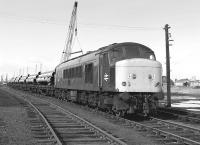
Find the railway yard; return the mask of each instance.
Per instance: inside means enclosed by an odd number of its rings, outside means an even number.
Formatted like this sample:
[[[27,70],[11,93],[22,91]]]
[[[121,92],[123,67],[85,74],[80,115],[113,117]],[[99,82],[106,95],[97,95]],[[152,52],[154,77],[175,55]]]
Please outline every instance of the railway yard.
[[[66,1],[61,2],[33,1],[28,3],[22,2],[12,3],[4,1],[6,11],[0,12],[0,18],[11,20],[0,26],[4,33],[1,39],[3,43],[1,53],[0,70],[2,74],[0,84],[0,145],[200,145],[200,79],[198,79],[197,58],[194,54],[199,54],[198,43],[194,43],[199,36],[194,24],[198,24],[195,18],[190,20],[190,16],[196,16],[197,12],[190,14],[198,4],[185,3],[185,16],[183,11],[184,7],[178,2],[173,2],[174,9],[168,2],[129,1],[125,3],[119,1],[102,3],[89,1],[80,2],[80,12],[77,13],[79,2],[74,1],[66,40],[62,40],[65,34],[64,21],[65,16],[62,12],[69,9],[70,2]],[[64,47],[59,63],[56,51],[64,41]],[[165,52],[161,34],[165,31]],[[166,23],[164,27],[159,27],[165,22],[171,22],[174,30],[170,29],[171,25]],[[176,28],[175,42],[171,34]],[[77,14],[80,14],[81,22],[77,21]],[[185,18],[185,22],[179,21],[178,17]],[[195,21],[190,26],[185,24]],[[20,14],[28,14],[24,18]],[[176,48],[170,49],[176,43]],[[79,42],[78,34],[82,37]],[[19,73],[15,72],[20,66]],[[15,9],[16,4],[16,11],[8,12]],[[96,30],[91,33],[90,29]],[[194,26],[194,32],[191,31]],[[35,68],[31,66],[36,64]],[[81,29],[79,32],[77,27]],[[189,40],[186,36],[190,36]],[[25,73],[25,65],[27,70]]]
[[[0,91],[0,105],[1,109],[0,114],[0,136],[1,134],[0,144],[9,144],[7,145],[16,144],[36,144],[40,145],[53,144],[73,144],[77,145],[82,144],[98,145],[107,144],[150,145],[168,144],[181,145],[200,144],[200,129],[199,125],[200,121],[200,116],[197,111],[185,111],[182,109],[175,108],[171,109],[162,108],[158,109],[158,116],[146,118],[133,116],[124,118],[117,117],[111,114],[87,107],[87,106],[80,105],[51,97],[15,90],[6,86],[1,86]],[[185,102],[185,97],[182,98]]]

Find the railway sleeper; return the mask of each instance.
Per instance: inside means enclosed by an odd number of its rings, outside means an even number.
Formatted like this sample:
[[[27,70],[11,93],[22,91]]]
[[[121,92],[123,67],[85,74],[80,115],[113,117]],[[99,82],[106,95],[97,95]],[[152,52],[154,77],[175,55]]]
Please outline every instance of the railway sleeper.
[[[73,143],[71,142],[76,143],[84,143],[82,144],[86,143],[90,143],[101,142],[108,142],[108,140],[101,138],[93,138],[87,137],[89,138],[76,138],[72,139],[74,138],[67,139],[69,138],[64,138],[63,141],[67,143]]]

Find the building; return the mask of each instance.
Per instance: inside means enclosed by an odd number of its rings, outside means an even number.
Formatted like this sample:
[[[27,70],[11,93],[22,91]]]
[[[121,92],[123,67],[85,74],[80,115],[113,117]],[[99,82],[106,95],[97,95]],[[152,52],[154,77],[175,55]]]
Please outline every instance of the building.
[[[200,87],[200,81],[198,80],[192,80],[194,81],[190,81],[190,86],[195,88]]]
[[[167,84],[167,77],[166,76],[162,76],[162,80],[163,86],[166,86]],[[175,81],[171,80],[170,81],[171,86],[174,86],[174,82]]]
[[[185,87],[190,86],[190,80],[188,79],[181,79],[179,80],[175,79],[175,86],[187,86]]]

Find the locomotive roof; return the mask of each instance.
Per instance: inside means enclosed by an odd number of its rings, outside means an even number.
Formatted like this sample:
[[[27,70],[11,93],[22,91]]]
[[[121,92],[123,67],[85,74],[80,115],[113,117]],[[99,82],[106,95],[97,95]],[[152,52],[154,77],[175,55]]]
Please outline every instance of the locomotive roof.
[[[146,46],[138,43],[130,42],[124,42],[122,43],[115,43],[105,46],[93,51],[89,51],[86,53],[77,57],[67,60],[57,65],[56,68],[62,64],[75,59],[88,55],[92,53],[100,54],[101,53],[108,51],[114,47],[118,47],[128,45],[136,45],[141,46],[147,50],[148,51],[154,52],[152,51],[154,50],[152,50]]]

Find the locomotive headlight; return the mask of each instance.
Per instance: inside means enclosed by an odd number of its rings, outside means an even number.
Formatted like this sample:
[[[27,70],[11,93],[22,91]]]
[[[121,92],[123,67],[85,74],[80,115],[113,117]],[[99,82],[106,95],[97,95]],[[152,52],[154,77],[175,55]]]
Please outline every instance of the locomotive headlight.
[[[154,80],[155,78],[155,74],[151,75],[153,74],[149,74],[148,77],[149,80]]]
[[[150,55],[149,58],[151,60],[155,60],[155,56],[154,55]]]
[[[153,77],[150,73],[148,77],[151,81],[153,78]]]
[[[136,79],[136,74],[132,74],[132,78],[135,79]]]
[[[122,86],[126,86],[126,82],[122,82]]]

